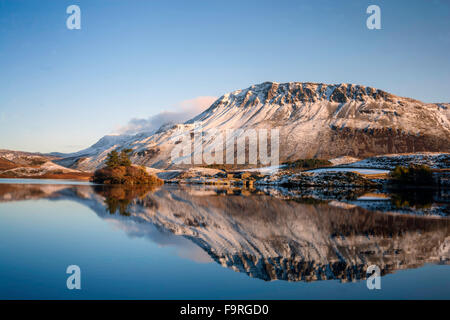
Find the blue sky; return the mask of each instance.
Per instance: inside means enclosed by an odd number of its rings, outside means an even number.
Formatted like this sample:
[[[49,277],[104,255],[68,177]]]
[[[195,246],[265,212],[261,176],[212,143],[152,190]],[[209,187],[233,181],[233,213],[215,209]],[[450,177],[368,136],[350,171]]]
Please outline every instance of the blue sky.
[[[104,135],[116,131],[133,118],[147,118],[165,111],[177,111],[185,101],[204,96],[217,97],[227,92],[265,81],[306,81],[332,83],[347,82],[373,86],[399,95],[412,97],[428,102],[450,102],[450,1],[374,1],[355,0],[329,1],[322,0],[306,1],[252,1],[248,0],[232,1],[124,1],[114,0],[64,1],[0,0],[0,148],[46,152],[53,151],[70,152],[89,146]],[[81,30],[67,30],[66,25],[66,7],[75,3],[81,7]],[[366,29],[366,9],[372,3],[381,7],[382,30]]]

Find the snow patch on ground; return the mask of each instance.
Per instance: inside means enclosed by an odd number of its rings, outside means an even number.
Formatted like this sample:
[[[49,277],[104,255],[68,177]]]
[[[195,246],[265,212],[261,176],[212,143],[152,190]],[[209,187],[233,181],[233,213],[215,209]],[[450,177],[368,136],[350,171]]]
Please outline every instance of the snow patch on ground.
[[[245,169],[241,171],[248,172],[257,172],[267,174],[273,174],[277,172],[277,171],[286,167],[286,165],[274,165],[276,166],[272,166],[257,168]]]
[[[329,160],[332,164],[336,166],[337,165],[342,165],[352,163],[359,161],[361,160],[358,158],[353,157],[349,156],[342,156],[340,157],[339,157],[332,159]]]
[[[449,168],[450,164],[450,153],[426,152],[422,152],[420,153],[413,153],[395,154],[383,155],[367,158],[358,162],[352,163],[352,167],[359,168],[374,168],[393,169],[397,166],[401,165],[403,166],[407,166],[410,164],[422,165],[426,165],[432,168],[442,169],[445,168]]]
[[[389,170],[377,169],[354,168],[341,168],[335,167],[337,168],[323,168],[315,169],[307,171],[308,172],[316,173],[327,172],[357,172],[357,173],[369,175],[374,174],[385,174],[389,173]]]

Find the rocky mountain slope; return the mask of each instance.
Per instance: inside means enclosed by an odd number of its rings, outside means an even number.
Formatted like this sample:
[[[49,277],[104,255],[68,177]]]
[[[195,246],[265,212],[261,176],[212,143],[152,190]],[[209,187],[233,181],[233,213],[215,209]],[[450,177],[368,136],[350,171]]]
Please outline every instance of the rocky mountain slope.
[[[382,154],[426,151],[433,152],[450,152],[450,104],[436,103],[425,103],[413,99],[400,97],[374,88],[351,84],[330,85],[319,83],[307,83],[295,82],[285,83],[265,82],[242,90],[238,90],[224,95],[214,102],[207,110],[183,124],[163,127],[155,132],[139,134],[135,136],[106,136],[92,147],[74,154],[66,155],[61,164],[85,170],[92,170],[101,165],[107,153],[115,148],[130,148],[134,150],[133,162],[153,167],[162,168],[171,167],[173,163],[170,154],[176,143],[176,136],[192,132],[196,124],[205,130],[216,129],[220,132],[230,129],[279,129],[280,145],[280,162],[303,158],[332,158],[347,156],[362,158]],[[204,139],[203,148],[211,147],[212,141]]]

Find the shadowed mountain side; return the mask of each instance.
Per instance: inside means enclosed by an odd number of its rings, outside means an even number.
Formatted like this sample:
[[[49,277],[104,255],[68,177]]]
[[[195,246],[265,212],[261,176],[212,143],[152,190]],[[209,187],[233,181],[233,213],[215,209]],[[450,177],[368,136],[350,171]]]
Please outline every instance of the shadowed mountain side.
[[[107,199],[117,194],[117,190],[109,192],[103,188],[97,193],[89,186],[57,186],[53,192],[46,186],[35,185],[27,187],[30,192],[16,190],[10,185],[0,186],[0,201],[9,201],[42,198],[72,200],[88,206],[104,219],[112,220],[131,236],[130,223],[133,228],[133,234],[140,230],[139,234],[144,235],[150,224],[165,233],[185,237],[203,249],[217,262],[223,266],[265,280],[313,281],[320,279],[340,279],[344,281],[364,279],[368,265],[378,265],[384,275],[401,269],[416,268],[428,263],[450,263],[450,219],[373,212],[358,208],[345,209],[324,204],[313,205],[284,200],[264,195],[239,196],[221,195],[210,189],[165,187],[130,200],[126,206],[126,215],[112,212]]]

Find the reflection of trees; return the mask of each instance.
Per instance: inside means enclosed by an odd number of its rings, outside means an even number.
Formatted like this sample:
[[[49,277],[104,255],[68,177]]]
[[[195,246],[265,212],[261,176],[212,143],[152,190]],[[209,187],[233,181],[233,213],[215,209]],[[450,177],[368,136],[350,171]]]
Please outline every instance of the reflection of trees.
[[[436,194],[436,190],[431,188],[411,189],[405,188],[407,189],[398,189],[392,190],[391,202],[395,207],[400,208],[407,208],[414,207],[418,209],[423,209],[431,207],[434,201],[434,195]]]
[[[127,211],[128,205],[130,204],[131,200],[127,199],[118,199],[111,197],[107,197],[105,200],[105,204],[107,205],[107,209],[110,214],[115,214],[117,210],[119,211],[120,215],[129,216],[131,215]]]
[[[129,208],[131,203],[134,201],[144,201],[148,194],[154,191],[157,187],[144,185],[136,186],[121,186],[123,185],[109,186],[101,185],[99,186],[95,186],[94,191],[104,197],[105,197],[105,201],[106,209],[110,214],[114,214],[118,211],[120,215],[126,216],[130,216]]]

